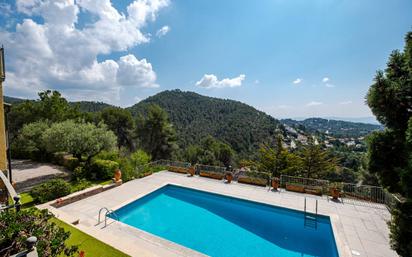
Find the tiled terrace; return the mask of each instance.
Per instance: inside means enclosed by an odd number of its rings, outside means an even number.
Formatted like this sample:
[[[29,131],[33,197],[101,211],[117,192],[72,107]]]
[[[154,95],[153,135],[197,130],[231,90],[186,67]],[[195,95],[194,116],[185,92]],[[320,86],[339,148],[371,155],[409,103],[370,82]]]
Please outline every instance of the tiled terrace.
[[[57,209],[46,203],[40,207],[47,208],[57,215],[60,219],[69,223],[79,220],[77,228],[118,249],[132,256],[205,256],[202,254],[116,221],[110,219],[109,224],[105,229],[102,225],[96,226],[98,213],[101,207],[106,207],[114,210],[167,184],[174,184],[192,188],[236,197],[299,210],[303,210],[304,198],[307,198],[307,211],[315,211],[315,199],[318,199],[318,210],[319,214],[330,216],[334,233],[340,257],[352,256],[385,257],[397,256],[395,252],[390,249],[386,221],[390,219],[390,215],[385,206],[378,205],[372,206],[360,202],[348,201],[343,204],[327,200],[327,197],[320,197],[283,191],[279,192],[273,192],[265,188],[235,183],[229,184],[211,179],[198,177],[188,177],[183,174],[179,174],[163,171],[144,178],[131,181],[121,186],[101,193]]]

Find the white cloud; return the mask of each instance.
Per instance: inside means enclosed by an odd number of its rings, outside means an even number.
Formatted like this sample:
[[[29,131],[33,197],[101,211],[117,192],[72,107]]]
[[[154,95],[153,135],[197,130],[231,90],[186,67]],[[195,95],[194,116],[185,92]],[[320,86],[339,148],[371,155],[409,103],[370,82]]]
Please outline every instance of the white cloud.
[[[82,96],[89,96],[96,100],[108,99],[112,104],[119,100],[119,92],[126,87],[144,87],[148,88],[159,87],[156,83],[156,74],[150,62],[145,59],[138,59],[135,55],[127,54],[116,60],[108,58],[104,60],[97,60],[97,56],[102,56],[121,51],[126,51],[140,44],[150,42],[150,36],[141,31],[147,23],[156,19],[158,12],[169,4],[169,0],[135,0],[127,8],[125,13],[118,11],[112,4],[111,0],[53,0],[16,0],[16,6],[17,12],[23,13],[29,17],[16,25],[15,30],[7,31],[0,29],[0,41],[5,45],[7,57],[7,78],[5,82],[6,91],[17,96],[33,96],[39,91],[47,88],[59,90],[66,96],[74,98]],[[95,18],[81,28],[77,27],[79,14],[85,11]],[[40,16],[45,22],[35,22],[34,17]]]
[[[298,79],[295,79],[292,83],[296,85],[301,83],[303,80],[300,78],[296,78]]]
[[[318,106],[324,104],[322,102],[312,101],[308,103],[305,105],[309,107],[314,106]]]
[[[117,78],[118,82],[122,85],[131,86],[154,87],[159,87],[155,83],[156,79],[156,75],[152,69],[151,64],[146,61],[146,59],[139,60],[133,55],[127,55],[122,57],[121,57],[118,63],[119,65],[119,69],[117,74]]]
[[[211,74],[205,74],[200,80],[196,82],[196,86],[197,86],[205,88],[221,88],[230,87],[228,88],[238,87],[242,85],[242,81],[245,79],[245,75],[241,74],[237,77],[231,79],[227,78],[221,79],[223,80],[218,80],[218,79],[215,75]]]
[[[325,76],[322,80],[323,84],[324,82],[325,87],[330,88],[334,88],[335,86],[335,85],[330,83],[330,78],[326,77]]]
[[[164,36],[170,31],[170,27],[168,26],[164,26],[156,32],[156,36],[159,37],[159,38]]]
[[[348,100],[349,101],[343,101],[338,104],[342,105],[347,105],[352,104],[352,101]]]

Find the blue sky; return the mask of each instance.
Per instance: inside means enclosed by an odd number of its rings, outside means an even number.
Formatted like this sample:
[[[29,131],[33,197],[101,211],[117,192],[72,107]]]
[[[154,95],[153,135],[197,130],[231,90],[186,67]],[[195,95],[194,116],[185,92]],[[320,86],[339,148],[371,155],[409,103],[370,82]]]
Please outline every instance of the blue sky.
[[[377,69],[383,69],[392,50],[403,48],[403,38],[407,31],[412,29],[412,2],[408,0],[380,1],[374,0],[288,1],[284,0],[236,1],[186,1],[182,0],[92,1],[88,0],[74,1],[19,1],[0,1],[0,42],[6,46],[8,76],[5,85],[6,94],[21,97],[35,97],[37,91],[49,88],[56,89],[72,100],[99,100],[123,106],[127,106],[163,90],[177,88],[206,95],[239,100],[277,117],[303,117],[320,116],[357,117],[372,116],[364,102],[364,98]]]

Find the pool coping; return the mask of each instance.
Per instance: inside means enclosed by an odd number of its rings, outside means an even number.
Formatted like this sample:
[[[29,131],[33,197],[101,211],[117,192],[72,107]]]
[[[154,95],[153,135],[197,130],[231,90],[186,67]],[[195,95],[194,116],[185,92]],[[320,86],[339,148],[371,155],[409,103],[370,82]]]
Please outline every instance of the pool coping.
[[[193,190],[200,192],[207,193],[219,196],[224,197],[245,201],[247,202],[261,204],[267,206],[276,208],[280,208],[304,214],[305,213],[301,210],[281,206],[257,200],[253,200],[237,196],[229,195],[221,193],[206,191],[198,188],[180,184],[181,183],[166,182],[151,190],[135,197],[131,198],[112,208],[113,211],[116,211],[132,203],[149,195],[158,190],[170,185]],[[332,231],[332,235],[334,240],[335,246],[339,256],[340,257],[352,256],[349,246],[341,241],[337,235],[337,227],[339,219],[338,215],[334,215],[316,214],[325,218],[329,218]],[[171,243],[177,246],[176,250],[182,247],[196,252],[201,254],[204,256],[209,256],[192,249],[176,243],[143,230],[127,224],[120,221],[117,221],[129,227],[149,236],[149,238],[153,236],[154,243],[162,242],[167,244]],[[116,220],[108,217],[112,222],[116,222]],[[309,212],[313,215],[315,213]],[[96,214],[96,220],[98,217]]]
[[[361,250],[361,256],[390,256],[383,253],[390,249],[388,241],[382,243],[374,248],[365,245],[359,249],[357,245],[362,245],[364,238],[359,236],[352,238],[352,234],[347,231],[348,214],[340,212],[352,211],[354,205],[347,206],[333,203],[327,203],[325,198],[287,192],[269,192],[273,194],[280,194],[275,197],[270,197],[268,188],[258,188],[254,186],[234,183],[223,185],[223,182],[205,178],[195,177],[190,178],[185,175],[162,171],[141,179],[130,181],[117,188],[92,196],[90,200],[84,199],[69,205],[61,210],[44,203],[40,208],[46,208],[55,213],[64,221],[68,223],[80,219],[80,224],[73,226],[122,251],[133,256],[208,256],[147,232],[121,222],[116,222],[112,218],[108,219],[108,229],[102,229],[91,225],[85,226],[87,220],[97,221],[96,205],[101,206],[109,205],[110,209],[116,210],[141,198],[167,185],[172,185],[238,199],[295,211],[302,212],[303,198],[308,197],[313,202],[313,198],[321,201],[323,207],[319,211],[319,215],[329,217],[338,254],[342,257],[357,255],[355,250]],[[119,243],[114,239],[125,231],[127,232],[126,236],[137,235],[140,239],[162,248],[145,248],[141,249],[136,246],[130,247],[130,241],[121,239],[123,243]],[[85,216],[84,207],[95,208]],[[369,242],[380,242],[372,238],[368,238]],[[112,233],[114,238],[109,238],[106,233]],[[379,249],[383,249],[382,254],[376,253]],[[168,250],[171,254],[165,254],[164,249]],[[354,216],[356,222],[362,219]],[[333,211],[328,207],[339,208]],[[146,254],[140,254],[141,250]],[[139,255],[136,254],[139,249]]]
[[[265,202],[261,202],[244,198],[227,195],[220,193],[211,192],[203,190],[197,188],[193,188],[175,183],[170,183],[168,182],[144,194],[134,198],[132,198],[116,206],[111,209],[115,212],[122,208],[139,200],[151,194],[168,186],[173,186],[185,189],[192,190],[203,193],[210,194],[221,197],[233,199],[239,201],[243,201],[249,203],[255,204],[259,204],[268,207],[278,209],[282,209],[305,215],[304,211],[281,206],[272,204]],[[174,242],[141,229],[120,221],[118,221],[108,216],[109,219],[113,222],[119,222],[126,226],[137,230],[141,233],[145,234],[156,239],[155,241],[162,241],[167,244],[172,243],[176,249],[179,248],[188,249],[201,254],[205,256],[209,256],[190,248],[180,244]],[[310,212],[310,214],[314,214],[328,220],[332,230],[332,234],[333,240],[338,256],[347,256],[340,253],[338,246],[338,240],[336,239],[335,232],[337,229],[336,225],[339,218],[337,215],[333,215],[317,214]],[[335,219],[335,227],[333,224]]]

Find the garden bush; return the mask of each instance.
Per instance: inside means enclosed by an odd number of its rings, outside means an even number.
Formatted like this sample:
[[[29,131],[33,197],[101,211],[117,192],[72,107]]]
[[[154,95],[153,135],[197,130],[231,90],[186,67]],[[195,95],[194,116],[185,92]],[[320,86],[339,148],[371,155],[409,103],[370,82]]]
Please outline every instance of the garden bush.
[[[70,156],[65,156],[63,159],[63,166],[70,170],[70,171],[74,171],[79,165],[80,163],[78,159],[74,157]]]
[[[119,163],[114,161],[97,159],[93,161],[90,167],[90,172],[89,177],[90,175],[92,179],[108,179],[113,178],[114,174],[114,173],[119,167]]]
[[[120,170],[122,171],[122,180],[125,182],[133,179],[136,178],[137,175],[134,167],[130,159],[125,157],[124,158],[120,158],[119,161]]]
[[[114,151],[103,151],[96,155],[93,159],[96,160],[100,159],[103,160],[109,160],[118,162],[119,158],[119,153],[120,152],[112,150]]]
[[[43,203],[62,197],[67,195],[71,193],[71,188],[70,184],[62,179],[53,179],[41,184],[36,186],[30,191],[30,195],[34,198],[32,199],[37,203]]]
[[[87,176],[87,171],[83,165],[81,165],[77,167],[73,170],[72,175],[72,180],[76,181],[78,180],[85,179]]]
[[[71,192],[75,192],[83,190],[92,186],[94,184],[88,180],[83,178],[84,179],[80,179],[74,182],[72,182],[71,188]]]
[[[132,165],[136,168],[141,165],[143,165],[148,164],[151,159],[150,155],[149,155],[145,152],[142,150],[138,150],[134,152],[130,155],[130,160]]]
[[[71,232],[65,232],[63,228],[58,227],[55,223],[50,222],[50,218],[53,217],[47,210],[40,211],[31,207],[30,209],[24,209],[19,212],[9,211],[0,212],[0,256],[9,256],[28,249],[25,242],[29,236],[33,236],[37,237],[37,245],[38,256],[58,256],[62,255],[67,256],[72,256],[78,252],[78,246],[73,246],[69,247],[65,245],[65,241],[69,238]]]

